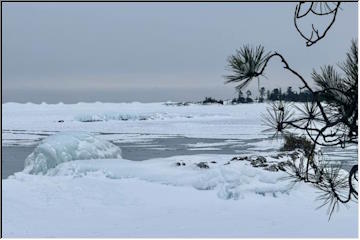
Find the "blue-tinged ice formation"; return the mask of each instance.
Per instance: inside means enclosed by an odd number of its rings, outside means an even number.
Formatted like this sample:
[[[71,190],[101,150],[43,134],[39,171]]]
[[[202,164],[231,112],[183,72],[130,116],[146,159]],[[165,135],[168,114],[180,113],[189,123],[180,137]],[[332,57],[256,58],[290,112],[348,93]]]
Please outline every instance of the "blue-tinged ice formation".
[[[50,136],[42,141],[26,159],[24,172],[32,174],[45,174],[49,169],[53,168],[62,163],[65,162],[77,160],[96,159],[100,159],[121,158],[121,151],[119,147],[107,141],[97,138],[91,134],[79,132],[63,132]]]

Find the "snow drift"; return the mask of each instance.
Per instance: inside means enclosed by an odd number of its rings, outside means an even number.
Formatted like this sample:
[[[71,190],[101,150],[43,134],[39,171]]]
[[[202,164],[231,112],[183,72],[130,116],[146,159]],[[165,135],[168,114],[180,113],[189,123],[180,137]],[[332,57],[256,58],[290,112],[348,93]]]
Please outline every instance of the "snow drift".
[[[116,161],[116,159],[75,161],[63,163],[49,170],[45,175],[55,177],[64,176],[76,178],[85,178],[89,177],[100,178],[107,178],[112,180],[133,178],[149,182],[181,187],[187,186],[199,190],[204,191],[208,190],[215,193],[221,199],[231,199],[235,200],[244,198],[246,195],[257,194],[264,196],[276,196],[280,194],[288,194],[294,186],[288,181],[280,180],[289,175],[284,172],[272,172],[251,166],[247,161],[231,161],[231,164],[228,163],[232,155],[225,155],[199,154],[201,155],[183,156],[175,156],[167,158],[161,158],[142,161],[133,161],[124,159],[121,161]],[[199,168],[198,163],[205,163],[210,167],[206,169]],[[269,161],[279,161],[281,160],[268,157]],[[177,163],[184,163],[180,167]]]
[[[178,156],[144,161],[135,161],[110,159],[100,160],[84,160],[65,162],[48,171],[45,175],[32,175],[20,172],[3,181],[3,233],[5,237],[155,237],[205,237],[209,238],[220,237],[255,237],[259,238],[320,237],[324,238],[345,237],[355,238],[358,234],[358,218],[357,203],[350,202],[349,209],[343,207],[329,222],[326,207],[315,210],[321,203],[313,201],[319,194],[311,185],[299,183],[290,188],[288,181],[282,179],[284,172],[271,172],[252,167],[247,161],[233,161],[227,164],[232,155],[207,155]],[[200,162],[208,162],[209,168],[199,168],[196,164]],[[176,162],[186,163],[180,166]],[[104,216],[99,222],[99,216]]]
[[[59,133],[51,136],[43,140],[41,144],[37,146],[33,152],[25,159],[25,167],[24,172],[32,174],[45,174],[50,169],[55,167],[61,163],[75,160],[96,159],[121,158],[121,151],[119,147],[107,141],[99,139],[87,133],[75,132],[70,132],[66,133]]]

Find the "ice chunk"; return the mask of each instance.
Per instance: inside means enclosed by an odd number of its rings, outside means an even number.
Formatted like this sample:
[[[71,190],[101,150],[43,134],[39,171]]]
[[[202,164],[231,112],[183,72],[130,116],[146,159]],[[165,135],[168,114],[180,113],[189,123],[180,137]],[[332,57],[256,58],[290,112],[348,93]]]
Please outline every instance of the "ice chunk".
[[[24,172],[35,174],[45,174],[47,170],[55,167],[61,163],[75,160],[98,159],[121,158],[121,151],[119,147],[107,141],[99,139],[94,136],[87,133],[77,132],[63,132],[51,136],[43,140],[41,144],[37,146],[33,152],[26,158]]]

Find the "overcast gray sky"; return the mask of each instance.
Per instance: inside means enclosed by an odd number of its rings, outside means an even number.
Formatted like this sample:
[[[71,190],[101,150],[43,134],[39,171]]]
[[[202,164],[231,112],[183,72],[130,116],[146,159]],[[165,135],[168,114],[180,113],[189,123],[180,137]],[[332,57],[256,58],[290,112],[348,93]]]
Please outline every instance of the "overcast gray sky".
[[[244,44],[263,44],[267,50],[275,50],[283,54],[291,65],[309,79],[313,67],[317,69],[324,64],[336,64],[343,59],[352,39],[357,38],[357,3],[344,3],[335,23],[326,37],[314,46],[307,48],[304,41],[295,30],[293,23],[293,16],[296,3],[53,3],[3,3],[3,77],[2,101],[63,103],[100,101],[109,102],[136,101],[199,100],[207,96],[219,98],[231,98],[235,95],[234,84],[224,85],[224,75],[229,74],[226,68],[226,58]],[[261,79],[261,85],[268,88],[294,86],[298,85],[298,81],[283,70],[279,61],[275,60],[269,66],[266,79]],[[248,87],[255,92],[255,83]]]

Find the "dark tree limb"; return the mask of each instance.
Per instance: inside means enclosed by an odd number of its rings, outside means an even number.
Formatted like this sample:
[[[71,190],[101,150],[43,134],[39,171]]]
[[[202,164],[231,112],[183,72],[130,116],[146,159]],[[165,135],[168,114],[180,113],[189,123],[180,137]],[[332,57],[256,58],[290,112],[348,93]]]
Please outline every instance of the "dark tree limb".
[[[335,8],[329,11],[325,12],[322,11],[322,6],[321,4],[329,4],[325,2],[318,3],[320,4],[320,12],[321,13],[314,11],[315,2],[311,2],[311,4],[309,8],[304,14],[300,15],[301,6],[307,2],[299,2],[296,7],[295,9],[294,20],[294,25],[297,31],[300,35],[302,38],[306,40],[306,46],[309,47],[316,43],[320,40],[324,38],[328,32],[335,22],[338,11],[340,8],[340,3],[342,2],[337,2]],[[319,34],[319,30],[315,28],[313,24],[312,25],[312,31],[310,37],[307,37],[299,27],[298,24],[298,20],[305,17],[311,13],[314,14],[318,16],[327,16],[331,15],[331,21],[322,34]],[[316,34],[315,38],[313,40],[314,33]]]

